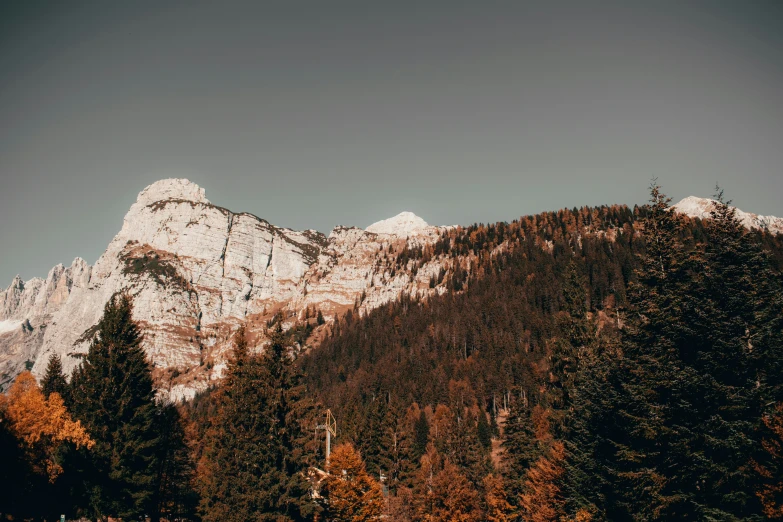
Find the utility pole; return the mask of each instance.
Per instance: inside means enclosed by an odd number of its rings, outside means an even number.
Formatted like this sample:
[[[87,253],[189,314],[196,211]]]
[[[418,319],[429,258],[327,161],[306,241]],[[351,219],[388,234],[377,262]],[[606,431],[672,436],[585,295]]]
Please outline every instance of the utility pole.
[[[326,431],[326,470],[328,473],[329,459],[331,451],[331,436],[337,437],[337,426],[336,421],[332,414],[330,409],[327,409],[326,414],[326,419],[324,424],[320,424],[316,426],[316,430],[322,429]]]

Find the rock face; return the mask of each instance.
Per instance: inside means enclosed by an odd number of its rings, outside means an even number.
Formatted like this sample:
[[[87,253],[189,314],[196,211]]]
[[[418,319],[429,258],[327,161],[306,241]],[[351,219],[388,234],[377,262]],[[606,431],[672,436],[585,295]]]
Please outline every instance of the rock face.
[[[764,216],[745,212],[736,208],[736,215],[746,228],[767,230],[775,234],[783,233],[783,218],[771,216]],[[711,199],[701,198],[693,196],[689,196],[672,206],[676,211],[694,218],[709,219],[715,201]]]
[[[437,275],[445,261],[407,256],[401,265],[398,254],[436,242],[444,228],[430,226],[412,213],[404,213],[365,229],[336,227],[328,237],[314,230],[299,232],[275,226],[251,214],[233,212],[209,203],[202,188],[186,179],[170,179],[157,182],[142,191],[124,219],[124,226],[92,268],[79,258],[68,269],[58,264],[45,280],[35,279],[24,283],[17,277],[7,290],[0,292],[0,386],[5,385],[27,366],[39,377],[44,373],[50,354],[60,353],[66,373],[71,371],[85,354],[106,301],[117,292],[128,291],[134,298],[134,316],[144,330],[144,346],[152,363],[161,394],[174,399],[189,398],[222,376],[232,333],[241,322],[247,325],[252,343],[263,345],[265,328],[269,320],[281,313],[286,328],[320,311],[329,320],[354,307],[361,313],[397,298],[402,292],[420,296],[445,291],[440,287],[430,288],[430,278]]]

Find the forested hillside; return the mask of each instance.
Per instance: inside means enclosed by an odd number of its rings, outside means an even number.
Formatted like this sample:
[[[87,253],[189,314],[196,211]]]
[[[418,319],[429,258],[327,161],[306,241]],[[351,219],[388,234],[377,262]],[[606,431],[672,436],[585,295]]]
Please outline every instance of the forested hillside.
[[[338,415],[342,438],[358,445],[372,473],[386,477],[397,520],[512,520],[606,519],[611,520],[725,520],[762,518],[780,508],[779,471],[774,462],[773,404],[780,401],[783,313],[780,272],[783,243],[778,235],[744,231],[727,205],[719,205],[712,221],[691,220],[668,211],[668,200],[654,187],[650,206],[586,208],[528,217],[508,224],[478,225],[445,233],[431,254],[451,256],[452,268],[435,282],[456,290],[420,303],[404,298],[360,318],[348,314],[302,365],[318,398]]]

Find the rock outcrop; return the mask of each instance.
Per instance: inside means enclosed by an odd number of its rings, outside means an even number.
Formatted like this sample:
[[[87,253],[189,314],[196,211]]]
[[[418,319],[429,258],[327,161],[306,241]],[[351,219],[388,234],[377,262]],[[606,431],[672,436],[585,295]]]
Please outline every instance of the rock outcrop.
[[[143,326],[145,348],[152,363],[160,392],[174,399],[188,398],[222,376],[232,333],[240,323],[245,323],[255,344],[262,345],[268,320],[282,315],[286,328],[320,311],[329,320],[352,308],[362,313],[407,293],[421,296],[444,290],[430,287],[429,280],[441,270],[442,261],[408,258],[400,265],[397,253],[435,242],[443,231],[408,212],[364,229],[337,226],[328,237],[314,230],[300,232],[275,226],[249,213],[236,213],[209,203],[202,187],[183,179],[170,179],[157,182],[142,191],[124,219],[124,225],[92,268],[79,258],[68,268],[54,267],[45,281],[37,278],[24,283],[17,277],[8,289],[0,293],[0,386],[6,384],[23,369],[31,366],[34,374],[41,377],[51,353],[60,353],[66,373],[76,367],[87,350],[105,303],[117,292],[126,291],[134,296],[134,318]]]

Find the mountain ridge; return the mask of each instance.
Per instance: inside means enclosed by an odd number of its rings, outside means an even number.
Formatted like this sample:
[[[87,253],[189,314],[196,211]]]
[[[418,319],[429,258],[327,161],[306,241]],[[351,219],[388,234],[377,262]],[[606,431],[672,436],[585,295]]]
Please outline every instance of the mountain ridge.
[[[31,366],[34,374],[40,377],[51,353],[60,353],[66,373],[75,367],[85,352],[104,305],[115,292],[130,291],[135,301],[134,319],[139,321],[145,334],[144,346],[153,364],[158,382],[172,385],[164,392],[175,400],[189,397],[223,375],[231,331],[245,321],[258,347],[264,344],[266,324],[280,314],[287,329],[319,311],[330,321],[349,309],[368,310],[399,296],[402,291],[419,296],[440,291],[429,287],[428,280],[442,268],[437,262],[428,267],[393,267],[394,252],[435,242],[441,234],[440,227],[420,226],[411,238],[393,232],[376,234],[354,227],[336,226],[328,236],[314,230],[298,231],[275,226],[249,213],[236,213],[210,203],[203,188],[185,179],[160,180],[142,190],[124,218],[122,228],[92,267],[80,260],[67,269],[54,267],[47,280],[35,279],[25,284],[18,276],[7,290],[0,292],[0,321],[26,321],[26,325],[5,322],[7,333],[0,333],[0,383],[7,382],[22,369]]]
[[[70,266],[55,265],[45,279],[35,277],[26,282],[17,276],[6,290],[0,290],[0,387],[26,367],[40,377],[51,354],[60,354],[66,373],[78,365],[88,347],[105,302],[116,292],[129,291],[135,298],[134,316],[145,333],[144,347],[154,367],[161,394],[175,400],[187,399],[222,377],[230,347],[231,332],[242,323],[246,323],[254,347],[264,346],[268,324],[280,320],[286,329],[313,322],[318,311],[325,317],[326,326],[313,325],[317,340],[332,321],[350,309],[362,314],[406,294],[418,298],[447,292],[442,273],[471,266],[470,254],[455,260],[437,254],[436,243],[451,226],[433,226],[409,211],[366,227],[335,226],[328,236],[314,230],[298,231],[276,226],[248,212],[237,213],[210,203],[203,188],[185,179],[163,179],[143,189],[123,220],[123,226],[93,267],[77,257]],[[696,219],[708,217],[711,200],[689,196],[671,207]],[[775,232],[783,231],[783,219],[737,212],[745,225]]]

